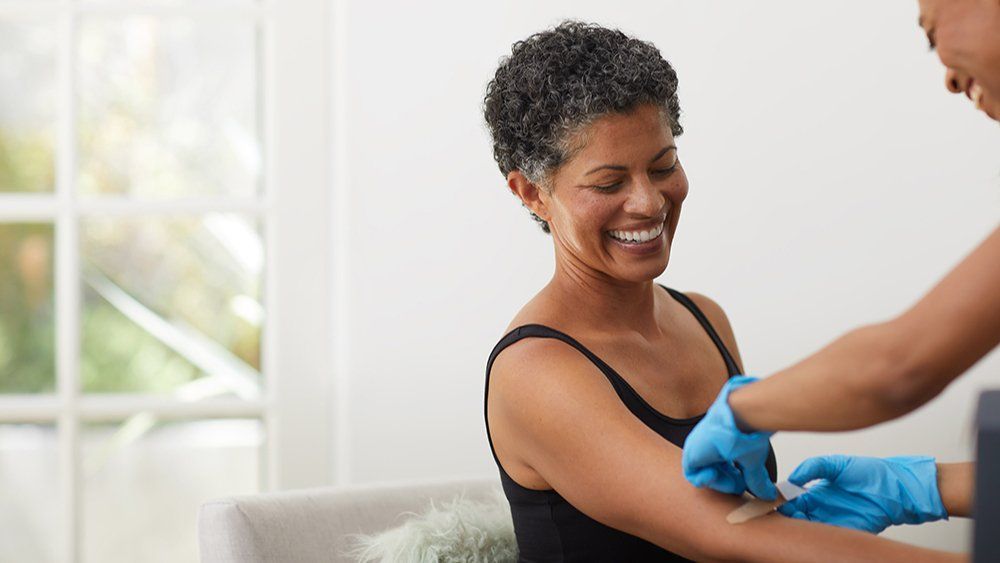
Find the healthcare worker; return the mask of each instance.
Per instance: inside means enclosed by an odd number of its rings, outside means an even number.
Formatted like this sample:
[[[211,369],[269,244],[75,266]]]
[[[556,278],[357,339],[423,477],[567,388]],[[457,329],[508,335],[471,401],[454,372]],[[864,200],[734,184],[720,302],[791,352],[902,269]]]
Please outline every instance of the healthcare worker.
[[[749,377],[732,378],[685,442],[682,464],[686,478],[695,485],[737,495],[747,490],[759,498],[774,499],[777,493],[764,468],[769,437],[779,430],[834,431],[858,429],[899,417],[926,403],[1000,343],[1000,228],[996,230],[921,300],[897,318],[851,331],[803,361],[762,381]],[[809,492],[780,508],[785,515],[876,532],[890,525],[924,522],[948,517],[944,505],[950,506],[950,515],[968,515],[974,482],[973,464],[937,464],[930,457],[868,458],[845,456],[827,456],[806,460],[788,479],[797,485],[822,478]],[[947,69],[945,83],[950,92],[967,95],[977,108],[994,120],[1000,119],[1000,0],[920,0],[920,24]]]

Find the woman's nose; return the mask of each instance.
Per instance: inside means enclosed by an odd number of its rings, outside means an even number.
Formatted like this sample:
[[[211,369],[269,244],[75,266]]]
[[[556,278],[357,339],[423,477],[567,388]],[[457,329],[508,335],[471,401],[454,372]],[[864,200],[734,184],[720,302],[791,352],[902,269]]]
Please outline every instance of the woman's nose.
[[[946,71],[945,82],[946,80],[946,87],[950,92],[958,94],[966,92],[969,88],[971,83],[971,79],[963,74],[953,69],[949,68]]]
[[[625,205],[625,211],[632,214],[651,217],[660,213],[664,206],[666,201],[665,195],[652,182],[646,181],[639,181],[634,184]]]

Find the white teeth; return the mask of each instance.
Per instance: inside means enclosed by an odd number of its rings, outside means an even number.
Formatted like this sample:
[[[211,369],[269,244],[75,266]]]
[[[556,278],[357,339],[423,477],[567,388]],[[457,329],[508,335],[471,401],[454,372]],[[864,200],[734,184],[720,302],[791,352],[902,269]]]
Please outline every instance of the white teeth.
[[[974,84],[970,90],[970,95],[972,100],[974,104],[977,109],[982,109],[982,104],[983,90],[979,84]]]
[[[663,232],[663,223],[650,230],[646,231],[610,231],[609,234],[614,238],[622,241],[643,243],[656,238]]]

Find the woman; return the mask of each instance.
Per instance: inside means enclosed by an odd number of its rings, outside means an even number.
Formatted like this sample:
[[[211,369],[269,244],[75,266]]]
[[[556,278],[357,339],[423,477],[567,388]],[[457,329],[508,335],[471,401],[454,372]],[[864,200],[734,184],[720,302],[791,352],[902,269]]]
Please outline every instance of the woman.
[[[488,87],[484,106],[497,162],[510,188],[554,241],[555,271],[551,281],[518,312],[488,360],[485,402],[487,433],[511,509],[522,561],[643,561],[722,560],[810,561],[849,560],[956,560],[958,556],[925,550],[856,532],[772,515],[735,527],[724,519],[742,500],[690,486],[680,473],[681,444],[725,381],[743,370],[734,337],[723,310],[707,297],[668,290],[652,281],[665,270],[688,186],[674,139],[681,134],[676,73],[653,46],[601,27],[569,22],[516,43]],[[766,453],[758,479],[774,479],[774,458]]]
[[[757,496],[772,499],[776,493],[773,486],[752,477],[763,470],[767,449],[759,444],[778,430],[838,431],[862,428],[902,416],[930,400],[1000,343],[1000,228],[996,230],[919,302],[894,320],[854,330],[803,361],[763,381],[734,390],[727,385],[685,445],[684,473],[693,484],[735,494],[748,490]],[[821,486],[782,508],[787,515],[877,532],[889,525],[931,521],[951,515],[969,516],[975,471],[972,464],[935,465],[930,457],[914,457],[885,459],[833,456],[808,460],[789,477],[795,484],[823,478]],[[991,119],[1000,119],[1000,0],[920,0],[920,24],[947,69],[945,84],[951,92],[964,94]],[[943,513],[942,501],[953,508]]]

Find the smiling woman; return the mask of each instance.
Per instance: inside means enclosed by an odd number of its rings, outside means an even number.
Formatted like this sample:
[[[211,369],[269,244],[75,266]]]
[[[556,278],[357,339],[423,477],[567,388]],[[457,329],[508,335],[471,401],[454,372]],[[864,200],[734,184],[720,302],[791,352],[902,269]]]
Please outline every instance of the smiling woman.
[[[487,435],[511,509],[521,561],[655,561],[716,560],[768,561],[950,559],[948,554],[930,552],[857,532],[772,515],[735,527],[724,520],[741,499],[692,487],[681,474],[681,445],[725,383],[745,380],[734,336],[723,309],[706,297],[667,289],[653,282],[667,267],[683,203],[689,188],[675,140],[681,133],[676,73],[653,45],[596,25],[568,22],[515,44],[488,87],[484,106],[497,162],[509,188],[552,236],[556,269],[550,282],[518,312],[488,359],[485,402]],[[775,459],[766,442],[758,473],[746,477],[769,485],[776,478]]]

